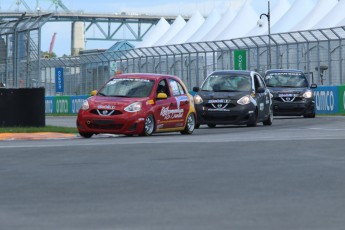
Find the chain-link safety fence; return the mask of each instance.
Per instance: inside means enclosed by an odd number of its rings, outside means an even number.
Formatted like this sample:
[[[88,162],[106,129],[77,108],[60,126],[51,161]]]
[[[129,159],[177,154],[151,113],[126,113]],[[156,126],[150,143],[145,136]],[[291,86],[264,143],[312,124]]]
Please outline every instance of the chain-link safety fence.
[[[83,95],[88,94],[94,89],[98,89],[106,80],[115,75],[117,70],[126,73],[140,72],[145,73],[158,73],[175,75],[181,78],[190,89],[194,86],[199,86],[209,73],[216,70],[233,69],[236,50],[244,50],[246,56],[245,61],[247,70],[255,70],[262,74],[269,68],[282,69],[299,69],[313,74],[313,82],[319,85],[339,85],[344,84],[344,61],[345,27],[341,27],[304,31],[266,35],[219,41],[201,42],[131,49],[100,53],[50,59],[40,59],[38,50],[40,46],[40,26],[47,21],[49,16],[22,19],[12,24],[0,23],[0,81],[5,82],[8,87],[45,87],[46,96],[63,95]],[[63,69],[63,81],[58,83],[63,85],[63,92],[57,92],[56,69]]]
[[[12,88],[21,88],[38,87],[42,86],[42,81],[40,78],[40,46],[41,28],[49,19],[50,15],[45,15],[30,17],[26,17],[24,13],[19,19],[10,21],[0,20],[0,82],[7,87]]]

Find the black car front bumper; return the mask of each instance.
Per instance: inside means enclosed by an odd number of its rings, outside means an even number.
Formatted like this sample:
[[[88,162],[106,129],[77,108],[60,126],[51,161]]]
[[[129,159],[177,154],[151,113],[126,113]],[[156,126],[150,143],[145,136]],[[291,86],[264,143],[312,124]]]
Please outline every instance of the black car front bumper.
[[[213,110],[203,105],[196,105],[197,117],[197,123],[199,124],[218,125],[227,125],[234,124],[238,125],[242,124],[246,124],[252,119],[255,117],[255,107],[252,103],[247,105],[233,107],[228,110]]]
[[[296,102],[284,102],[273,99],[273,112],[275,116],[295,116],[308,115],[315,114],[315,104],[314,100],[303,100]]]

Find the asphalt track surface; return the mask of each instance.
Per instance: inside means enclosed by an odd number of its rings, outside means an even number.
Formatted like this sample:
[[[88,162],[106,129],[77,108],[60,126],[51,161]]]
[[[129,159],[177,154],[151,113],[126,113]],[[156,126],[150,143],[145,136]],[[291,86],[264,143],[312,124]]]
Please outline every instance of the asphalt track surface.
[[[0,229],[23,229],[27,230],[48,229],[76,229],[80,230],[97,229],[166,230],[247,229],[263,230],[272,229],[286,229],[301,230],[312,229],[343,230],[345,225],[345,117],[319,117],[313,119],[293,118],[276,118],[270,127],[260,125],[254,128],[231,126],[224,126],[211,129],[203,126],[188,137],[176,133],[160,134],[149,137],[127,137],[115,135],[98,135],[90,139],[84,139],[77,136],[69,139],[39,140],[12,140],[0,141]],[[64,125],[68,122],[74,118],[65,118]]]

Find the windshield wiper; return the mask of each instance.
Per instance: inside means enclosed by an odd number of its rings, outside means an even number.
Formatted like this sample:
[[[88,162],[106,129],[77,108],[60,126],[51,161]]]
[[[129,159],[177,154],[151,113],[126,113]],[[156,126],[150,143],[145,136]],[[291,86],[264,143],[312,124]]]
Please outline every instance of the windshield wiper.
[[[213,92],[235,92],[238,90],[216,90]]]
[[[129,97],[131,96],[125,95],[108,95],[111,97]]]
[[[96,94],[99,96],[107,96],[103,93],[100,92]]]

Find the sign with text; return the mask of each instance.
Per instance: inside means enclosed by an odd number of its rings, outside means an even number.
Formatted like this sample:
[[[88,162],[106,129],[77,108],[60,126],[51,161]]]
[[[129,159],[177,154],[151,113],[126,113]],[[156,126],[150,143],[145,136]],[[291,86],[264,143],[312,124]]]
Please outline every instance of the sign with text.
[[[246,50],[235,50],[234,53],[234,69],[237,70],[245,70],[247,69],[246,54]]]
[[[338,107],[338,87],[336,86],[318,86],[318,88],[314,90],[315,107],[316,109],[315,110],[317,114],[337,114],[339,110]]]
[[[59,93],[63,93],[64,91],[64,77],[63,68],[55,68],[55,76],[56,92]]]

